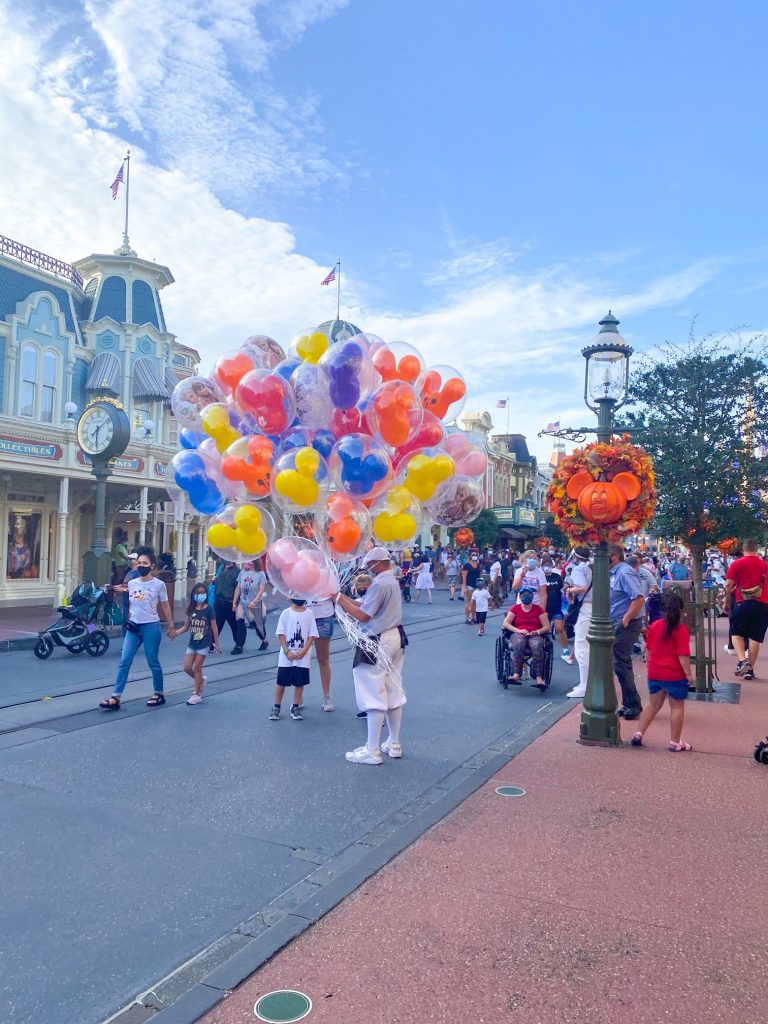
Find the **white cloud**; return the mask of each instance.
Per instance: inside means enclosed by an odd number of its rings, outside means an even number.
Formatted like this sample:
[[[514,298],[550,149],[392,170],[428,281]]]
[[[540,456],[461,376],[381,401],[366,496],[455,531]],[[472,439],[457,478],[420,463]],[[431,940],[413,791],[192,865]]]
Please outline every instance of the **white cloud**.
[[[551,419],[578,426],[591,420],[581,403],[583,365],[580,350],[597,332],[597,323],[610,305],[623,320],[622,331],[645,311],[688,301],[719,269],[714,259],[629,287],[617,282],[612,261],[601,258],[590,271],[583,263],[510,274],[507,268],[513,252],[502,242],[478,243],[466,256],[479,273],[468,281],[451,279],[449,293],[424,311],[385,310],[366,300],[370,284],[345,270],[343,316],[391,340],[401,338],[417,346],[430,364],[447,363],[462,369],[469,383],[469,408],[490,409],[501,430],[506,426],[506,411],[495,410],[496,399],[510,397],[510,427],[528,434],[532,449],[548,457],[550,441],[535,442],[535,434]],[[169,265],[177,281],[162,294],[168,322],[181,341],[200,350],[205,371],[219,353],[235,348],[249,333],[269,333],[286,345],[295,332],[334,314],[335,293],[319,286],[329,267],[298,251],[289,223],[244,216],[224,205],[184,163],[172,171],[156,166],[141,149],[133,147],[131,241],[141,256]],[[0,152],[6,155],[0,199],[0,232],[66,260],[116,249],[122,233],[122,202],[112,203],[108,187],[123,155],[126,139],[86,119],[74,94],[53,90],[51,67],[5,8],[0,7],[0,33],[5,51],[0,67]],[[315,15],[331,12],[338,4],[317,2],[286,6],[279,39],[288,39]],[[134,101],[132,83],[125,97],[126,111]],[[623,265],[620,279],[626,282],[630,269]],[[219,0],[222,13],[231,0]],[[139,74],[152,77],[150,67]],[[209,67],[217,67],[209,52]]]

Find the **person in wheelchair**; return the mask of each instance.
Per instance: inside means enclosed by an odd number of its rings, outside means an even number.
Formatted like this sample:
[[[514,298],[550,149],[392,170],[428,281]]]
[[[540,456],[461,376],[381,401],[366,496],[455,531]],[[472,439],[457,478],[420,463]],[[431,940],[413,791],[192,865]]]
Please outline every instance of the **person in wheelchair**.
[[[549,618],[544,608],[534,601],[534,590],[528,587],[523,587],[518,594],[520,603],[511,607],[504,620],[503,629],[511,648],[512,666],[511,683],[520,684],[525,657],[530,657],[530,673],[533,685],[544,691],[547,685],[544,676],[544,660],[547,640],[551,627]]]

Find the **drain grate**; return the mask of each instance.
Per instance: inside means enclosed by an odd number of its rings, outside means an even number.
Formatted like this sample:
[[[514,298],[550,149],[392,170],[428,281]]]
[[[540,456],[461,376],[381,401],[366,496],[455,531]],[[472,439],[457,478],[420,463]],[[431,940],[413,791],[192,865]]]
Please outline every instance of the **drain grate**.
[[[521,797],[526,795],[526,790],[517,786],[503,785],[495,788],[495,793],[501,796],[510,797]]]
[[[277,990],[261,996],[254,1006],[254,1016],[267,1024],[292,1024],[303,1019],[311,1012],[312,1006],[311,999],[303,993],[293,990]]]
[[[707,702],[736,704],[740,703],[741,684],[735,683],[715,683],[713,693],[701,693],[689,692],[688,696],[688,700],[693,700]]]

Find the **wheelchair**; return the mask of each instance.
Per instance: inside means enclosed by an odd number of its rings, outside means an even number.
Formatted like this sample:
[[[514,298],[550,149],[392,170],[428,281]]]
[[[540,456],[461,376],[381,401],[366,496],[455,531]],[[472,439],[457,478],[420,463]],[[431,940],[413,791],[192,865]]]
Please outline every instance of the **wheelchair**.
[[[496,638],[495,655],[496,673],[498,682],[506,689],[510,686],[521,685],[526,680],[530,679],[530,655],[525,655],[523,663],[523,671],[520,682],[512,680],[512,654],[509,639],[510,633],[502,628],[501,635]],[[542,676],[544,683],[539,692],[545,692],[551,682],[553,668],[554,644],[551,633],[545,636],[544,660]]]

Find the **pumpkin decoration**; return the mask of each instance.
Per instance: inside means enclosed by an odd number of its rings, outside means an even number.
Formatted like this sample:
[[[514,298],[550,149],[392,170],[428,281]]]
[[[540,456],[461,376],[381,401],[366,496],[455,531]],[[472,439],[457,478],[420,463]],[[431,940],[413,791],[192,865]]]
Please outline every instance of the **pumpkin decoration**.
[[[561,530],[575,543],[597,543],[603,540],[619,541],[649,525],[656,507],[655,478],[651,459],[643,449],[630,443],[625,434],[621,439],[612,439],[610,443],[600,442],[576,450],[562,462],[555,472],[547,496],[548,506]]]
[[[460,547],[467,547],[473,544],[475,540],[475,537],[473,531],[467,527],[460,527],[456,532],[454,536],[455,543]]]

